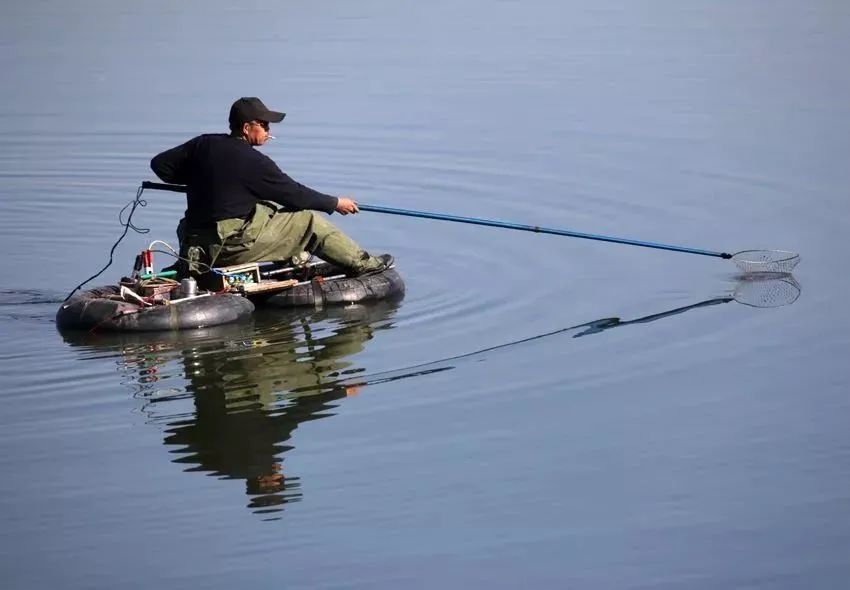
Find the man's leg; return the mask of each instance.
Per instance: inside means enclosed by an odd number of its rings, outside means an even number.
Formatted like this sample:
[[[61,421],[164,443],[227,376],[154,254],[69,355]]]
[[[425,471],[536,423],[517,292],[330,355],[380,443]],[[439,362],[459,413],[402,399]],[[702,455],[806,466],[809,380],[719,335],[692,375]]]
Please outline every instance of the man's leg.
[[[209,249],[208,244],[215,241],[215,237],[206,232],[206,236],[203,232],[191,231],[187,226],[186,221],[183,217],[179,222],[176,230],[179,246],[179,256],[172,265],[161,270],[176,270],[178,278],[184,278],[190,276],[197,276],[207,272],[210,266]]]
[[[286,260],[303,251],[308,251],[341,268],[353,275],[382,270],[388,266],[387,261],[371,256],[333,224],[318,213],[309,210],[294,212],[276,211],[264,204],[259,204],[249,225],[233,237],[240,244],[234,248],[224,247],[229,264],[253,261]]]
[[[307,246],[308,250],[327,261],[346,270],[352,274],[359,274],[383,270],[387,265],[383,259],[370,255],[332,223],[317,213],[312,213],[312,218],[310,230],[312,236]]]

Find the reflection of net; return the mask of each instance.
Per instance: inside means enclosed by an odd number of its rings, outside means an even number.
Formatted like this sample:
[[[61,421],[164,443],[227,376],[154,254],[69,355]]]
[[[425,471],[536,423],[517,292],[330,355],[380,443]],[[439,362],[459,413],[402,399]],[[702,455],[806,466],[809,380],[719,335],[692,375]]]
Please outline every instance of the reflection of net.
[[[790,273],[800,261],[800,256],[796,253],[778,250],[750,250],[739,252],[732,256],[732,259],[741,271],[748,273],[764,272],[777,273]]]
[[[800,295],[801,287],[791,275],[778,273],[761,273],[741,276],[733,294],[735,301],[747,305],[760,308],[777,307],[793,303]]]

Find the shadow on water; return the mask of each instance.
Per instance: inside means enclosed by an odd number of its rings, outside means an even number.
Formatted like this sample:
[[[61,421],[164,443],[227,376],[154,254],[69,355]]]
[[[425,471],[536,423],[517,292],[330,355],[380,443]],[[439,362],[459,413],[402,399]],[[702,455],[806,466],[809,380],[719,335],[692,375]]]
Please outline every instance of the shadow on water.
[[[733,290],[725,296],[712,298],[692,304],[627,320],[616,317],[604,318],[558,329],[526,338],[497,345],[458,355],[395,370],[365,376],[359,379],[344,379],[339,383],[362,387],[440,372],[455,368],[458,363],[492,352],[506,349],[547,338],[574,332],[572,338],[577,338],[600,333],[610,329],[637,324],[643,324],[678,315],[694,310],[734,302],[751,307],[760,308],[774,308],[793,304],[801,295],[801,286],[790,273],[756,273],[738,275]]]
[[[369,374],[352,359],[381,331],[392,329],[398,303],[336,308],[307,312],[258,311],[253,324],[162,334],[111,334],[65,333],[65,341],[100,356],[118,355],[127,384],[133,386],[149,423],[163,425],[165,445],[177,456],[173,462],[186,465],[186,471],[199,472],[223,478],[244,480],[249,509],[274,519],[284,504],[302,499],[300,479],[284,470],[282,456],[294,447],[288,443],[299,424],[333,415],[336,401],[358,393],[363,387],[446,371],[483,354],[571,332],[573,338],[599,334],[617,327],[646,323],[732,302],[755,307],[776,307],[793,303],[800,295],[800,286],[790,275],[757,278],[741,277],[731,294],[632,319],[603,318],[463,354],[390,371]]]
[[[186,471],[199,472],[226,479],[244,479],[249,509],[271,517],[286,503],[301,500],[300,480],[283,469],[283,455],[294,447],[288,443],[299,424],[333,415],[336,401],[358,393],[358,386],[339,383],[340,379],[363,371],[353,359],[379,331],[392,329],[397,303],[384,303],[367,306],[353,306],[298,313],[258,311],[253,324],[164,334],[62,334],[67,342],[103,354],[112,351],[119,356],[125,377],[134,390],[150,423],[162,425],[165,444],[176,457],[173,462],[186,465]]]

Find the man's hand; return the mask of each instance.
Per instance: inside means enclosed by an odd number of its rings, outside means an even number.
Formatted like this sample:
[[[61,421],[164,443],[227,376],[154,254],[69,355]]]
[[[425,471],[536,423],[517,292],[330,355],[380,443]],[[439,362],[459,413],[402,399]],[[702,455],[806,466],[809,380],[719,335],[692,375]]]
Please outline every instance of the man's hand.
[[[339,213],[343,215],[349,214],[355,214],[359,212],[359,209],[355,200],[347,197],[338,197],[338,202],[335,210]]]

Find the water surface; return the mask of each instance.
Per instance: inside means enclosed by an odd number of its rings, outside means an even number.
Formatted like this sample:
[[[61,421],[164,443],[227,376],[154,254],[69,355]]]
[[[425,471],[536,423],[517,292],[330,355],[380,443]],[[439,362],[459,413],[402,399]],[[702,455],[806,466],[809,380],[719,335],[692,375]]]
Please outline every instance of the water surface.
[[[0,371],[5,381],[0,430],[0,573],[11,588],[140,588],[325,587],[840,588],[849,573],[850,443],[847,433],[850,321],[844,309],[848,200],[850,9],[842,2],[492,2],[252,4],[238,9],[222,2],[66,3],[47,0],[8,7],[0,26],[0,244],[4,282],[0,294]],[[229,104],[242,95],[256,95],[288,116],[264,151],[296,179],[327,192],[352,195],[366,203],[498,219],[726,251],[778,247],[803,254],[794,278],[801,288],[789,305],[761,309],[736,301],[737,269],[722,259],[368,213],[335,220],[369,250],[393,252],[408,289],[403,302],[366,307],[259,314],[250,324],[172,335],[58,334],[52,317],[71,288],[103,267],[121,230],[117,215],[149,173],[149,157],[198,133],[224,131]],[[128,271],[136,253],[156,238],[175,243],[174,226],[184,207],[180,194],[148,192],[133,222],[151,232],[126,236],[97,284],[113,282]]]

